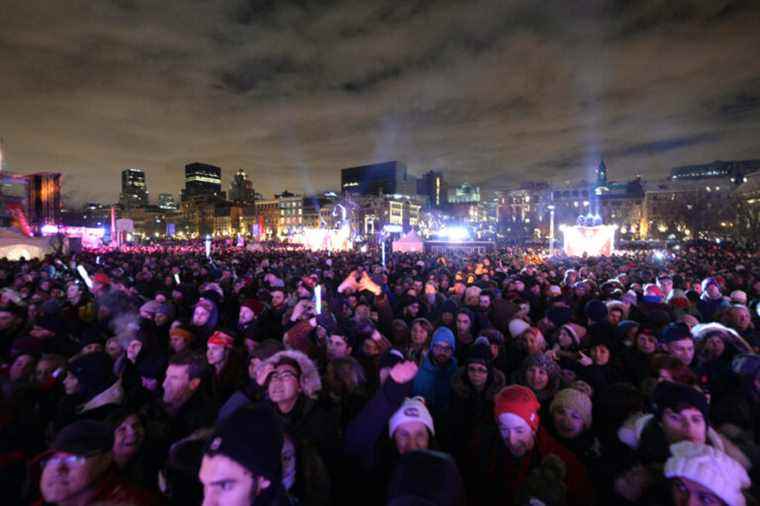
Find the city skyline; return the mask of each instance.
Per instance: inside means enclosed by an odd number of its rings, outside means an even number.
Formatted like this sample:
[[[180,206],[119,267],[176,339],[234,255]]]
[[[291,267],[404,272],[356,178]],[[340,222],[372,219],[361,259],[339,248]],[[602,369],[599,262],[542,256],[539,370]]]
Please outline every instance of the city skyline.
[[[414,176],[440,169],[453,186],[464,181],[492,189],[528,179],[586,179],[603,157],[615,179],[664,177],[671,167],[721,160],[760,159],[760,62],[753,56],[758,43],[759,6],[744,2],[594,2],[580,8],[566,3],[482,2],[466,5],[453,2],[358,3],[274,2],[207,3],[163,2],[158,6],[122,0],[65,6],[29,0],[5,11],[0,38],[0,134],[5,140],[5,167],[17,172],[57,171],[63,174],[64,193],[77,201],[118,201],[118,174],[127,167],[144,168],[151,195],[180,192],[184,165],[197,160],[222,167],[225,190],[237,170],[244,167],[258,192],[269,195],[286,189],[307,194],[340,187],[340,168],[393,160],[403,161]]]

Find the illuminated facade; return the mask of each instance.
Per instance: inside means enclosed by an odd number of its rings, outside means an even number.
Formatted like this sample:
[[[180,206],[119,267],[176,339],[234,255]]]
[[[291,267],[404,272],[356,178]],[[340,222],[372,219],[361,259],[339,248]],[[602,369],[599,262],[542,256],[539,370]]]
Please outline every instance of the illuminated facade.
[[[31,226],[38,232],[41,227],[46,224],[56,224],[60,222],[61,218],[61,197],[60,193],[61,185],[60,180],[62,174],[44,172],[46,173],[36,173],[26,176],[28,183],[28,207],[27,218]]]
[[[124,169],[121,174],[121,185],[120,204],[126,209],[136,207],[143,207],[148,205],[148,194],[145,176],[145,171],[141,169]]]
[[[208,197],[225,197],[222,191],[221,176],[221,168],[208,164],[195,162],[185,166],[185,187],[182,193],[182,201],[190,198],[203,196]]]
[[[448,186],[444,179],[442,172],[438,171],[429,171],[421,176],[417,184],[417,193],[428,198],[430,207],[439,208],[448,202]]]

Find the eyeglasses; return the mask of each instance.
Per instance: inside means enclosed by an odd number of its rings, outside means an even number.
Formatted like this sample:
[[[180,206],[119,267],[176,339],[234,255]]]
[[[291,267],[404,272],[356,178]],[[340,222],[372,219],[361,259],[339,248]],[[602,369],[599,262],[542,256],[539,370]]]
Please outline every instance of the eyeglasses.
[[[270,381],[276,381],[297,380],[299,375],[291,371],[282,371],[280,372],[273,372],[270,376]]]
[[[42,460],[41,463],[43,468],[50,464],[56,467],[62,465],[69,467],[81,467],[87,460],[87,459],[100,453],[99,451],[94,453],[86,455],[66,454],[68,455],[53,455]]]
[[[451,347],[447,345],[436,344],[432,346],[432,349],[438,352],[443,353],[452,353],[453,351]]]
[[[488,373],[488,369],[486,367],[470,366],[469,365],[468,370],[468,371],[472,373],[486,374]]]

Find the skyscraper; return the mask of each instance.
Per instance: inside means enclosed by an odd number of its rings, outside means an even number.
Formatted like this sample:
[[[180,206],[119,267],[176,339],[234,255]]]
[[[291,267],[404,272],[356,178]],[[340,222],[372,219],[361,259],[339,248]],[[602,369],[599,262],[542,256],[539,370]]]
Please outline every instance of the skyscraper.
[[[145,177],[145,171],[142,169],[124,169],[121,174],[121,186],[120,203],[125,208],[143,207],[148,205],[148,194]]]
[[[247,176],[246,172],[241,168],[235,175],[233,180],[230,184],[229,198],[231,201],[245,203],[255,203],[255,194],[252,181]]]
[[[416,190],[416,179],[408,177],[406,164],[396,161],[386,162],[342,169],[341,174],[341,188],[343,193],[355,193],[360,195],[395,194],[414,194]]]
[[[196,162],[185,165],[185,187],[182,193],[182,200],[192,197],[201,196],[216,197],[223,196],[222,192],[221,177],[221,168],[208,164]]]
[[[426,196],[429,200],[429,205],[433,207],[439,207],[446,204],[448,200],[448,186],[444,179],[442,172],[431,170],[420,177],[417,184],[417,194]]]
[[[178,206],[173,195],[169,193],[160,193],[158,200],[158,205],[160,209],[171,211],[176,211],[178,208]]]

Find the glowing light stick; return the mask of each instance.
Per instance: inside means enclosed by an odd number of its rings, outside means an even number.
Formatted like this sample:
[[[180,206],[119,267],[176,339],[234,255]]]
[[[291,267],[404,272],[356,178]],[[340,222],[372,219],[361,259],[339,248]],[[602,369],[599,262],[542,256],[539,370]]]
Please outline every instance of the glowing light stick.
[[[211,248],[211,240],[210,235],[206,235],[205,242],[204,240],[205,246],[205,253],[207,258],[210,258]]]
[[[316,297],[315,306],[316,314],[321,314],[322,312],[322,302],[321,289],[321,285],[317,285],[315,288],[315,299]]]
[[[92,290],[93,285],[92,281],[83,265],[78,265],[77,267],[77,271],[83,279],[88,289]]]
[[[177,273],[174,274],[174,279],[177,285],[181,284],[179,274]]]

